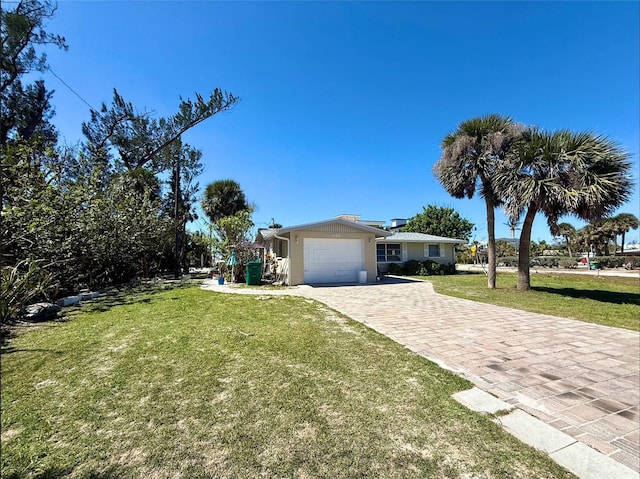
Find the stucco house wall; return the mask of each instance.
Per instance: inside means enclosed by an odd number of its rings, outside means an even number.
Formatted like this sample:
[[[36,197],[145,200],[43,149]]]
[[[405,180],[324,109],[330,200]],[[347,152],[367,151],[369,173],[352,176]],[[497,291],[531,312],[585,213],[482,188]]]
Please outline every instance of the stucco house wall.
[[[391,235],[388,232],[340,218],[333,220],[275,230],[264,230],[259,233],[259,240],[264,242],[268,253],[277,256],[277,271],[279,275],[286,276],[288,285],[305,284],[305,239],[316,239],[357,240],[361,241],[363,257],[363,268],[367,273],[367,282],[372,283],[376,281],[377,273],[376,238]]]
[[[383,272],[388,272],[390,264],[394,263],[401,265],[410,260],[414,260],[422,262],[426,260],[431,260],[440,264],[455,264],[455,245],[460,244],[465,244],[466,241],[453,238],[440,237],[436,236],[417,233],[397,233],[391,236],[377,240],[377,244],[399,244],[401,253],[399,260],[383,261],[378,260],[378,268]],[[438,245],[439,249],[440,255],[431,257],[427,254],[429,245]]]
[[[375,238],[373,234],[348,232],[336,233],[332,232],[314,231],[299,230],[289,234],[291,241],[291,254],[290,285],[304,284],[304,238],[312,238],[359,239],[363,241],[364,261],[365,268],[367,272],[367,282],[375,282],[377,273],[375,242]]]

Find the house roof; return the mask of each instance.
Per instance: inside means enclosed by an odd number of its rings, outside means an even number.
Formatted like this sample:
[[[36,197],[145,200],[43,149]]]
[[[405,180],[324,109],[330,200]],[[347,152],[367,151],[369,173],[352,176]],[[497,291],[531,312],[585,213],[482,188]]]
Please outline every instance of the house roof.
[[[390,236],[383,238],[377,238],[376,242],[393,243],[399,243],[403,242],[408,243],[435,243],[458,244],[467,244],[466,240],[444,237],[420,233],[408,232],[400,232],[398,233],[394,233]]]
[[[264,239],[268,239],[276,235],[280,235],[296,231],[316,229],[332,225],[340,225],[364,232],[374,234],[376,238],[390,236],[392,233],[381,229],[341,218],[333,218],[333,219],[317,222],[285,227],[277,229],[262,229],[258,231]]]

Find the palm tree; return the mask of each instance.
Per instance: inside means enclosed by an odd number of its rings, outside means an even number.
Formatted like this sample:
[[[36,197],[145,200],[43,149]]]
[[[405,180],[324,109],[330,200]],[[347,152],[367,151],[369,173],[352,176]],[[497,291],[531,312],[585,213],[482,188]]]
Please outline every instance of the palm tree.
[[[518,129],[511,118],[495,114],[491,114],[463,121],[453,132],[446,135],[441,144],[442,154],[434,166],[433,172],[446,191],[455,198],[473,198],[477,188],[485,203],[487,218],[488,242],[488,288],[496,288],[495,220],[495,208],[501,204],[501,200],[494,190],[491,179],[508,152],[518,135]]]
[[[219,220],[228,216],[232,216],[239,212],[250,208],[243,191],[240,186],[236,181],[229,179],[225,179],[216,181],[208,185],[205,189],[202,202],[202,209],[209,219],[214,223],[218,222]]]
[[[494,190],[500,193],[510,217],[525,213],[520,241],[518,290],[530,290],[529,260],[531,232],[536,213],[542,212],[546,217],[551,230],[556,231],[559,217],[569,214],[588,220],[606,217],[629,198],[633,186],[630,175],[631,164],[628,160],[630,155],[616,143],[606,137],[587,132],[576,133],[566,130],[551,133],[534,128],[524,131],[520,140],[510,153],[508,167],[498,171],[494,177]]]
[[[637,229],[640,225],[638,218],[634,215],[630,213],[621,213],[611,219],[612,224],[616,235],[621,235],[621,255],[624,251],[625,236],[628,231]],[[614,252],[615,255],[615,249]]]
[[[512,239],[515,239],[515,234],[516,230],[519,230],[520,222],[518,217],[509,217],[508,222],[503,224],[509,227]]]
[[[557,236],[561,236],[565,241],[566,243],[569,256],[572,257],[571,245],[575,241],[577,232],[576,228],[570,223],[563,222],[563,223],[558,224],[555,231],[552,233]]]
[[[603,223],[600,221],[596,221],[583,227],[578,233],[576,242],[582,247],[598,256],[608,255],[608,244],[611,239],[610,231],[606,228],[603,228]]]

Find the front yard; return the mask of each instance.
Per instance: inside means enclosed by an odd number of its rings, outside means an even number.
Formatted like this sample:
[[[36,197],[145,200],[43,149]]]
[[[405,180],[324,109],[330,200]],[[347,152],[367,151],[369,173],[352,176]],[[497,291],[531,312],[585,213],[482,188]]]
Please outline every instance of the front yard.
[[[481,273],[461,273],[453,276],[430,276],[421,278],[432,282],[435,291],[441,294],[538,313],[552,315],[605,325],[639,331],[640,327],[640,278],[634,278],[552,273],[531,273],[532,290],[528,291],[516,291],[517,275],[513,273],[498,273],[496,290],[488,290],[486,276]]]
[[[300,298],[216,294],[193,287],[132,294],[116,302],[100,301],[84,307],[69,320],[22,334],[2,346],[2,477],[72,477],[85,478],[146,477],[333,477],[530,478],[573,477],[545,456],[519,442],[486,417],[469,411],[449,397],[455,392],[472,387],[470,383],[438,367],[388,339],[312,301]]]

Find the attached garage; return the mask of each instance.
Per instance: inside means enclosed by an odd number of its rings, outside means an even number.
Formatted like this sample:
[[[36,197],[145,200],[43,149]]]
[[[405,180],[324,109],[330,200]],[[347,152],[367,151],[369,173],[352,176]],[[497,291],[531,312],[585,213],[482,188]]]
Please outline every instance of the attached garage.
[[[339,217],[332,220],[276,229],[260,230],[258,241],[263,244],[270,258],[277,266],[278,276],[284,278],[286,283],[292,285],[303,284],[358,283],[361,277],[361,272],[366,271],[366,282],[375,282],[377,274],[376,251],[376,238],[382,238],[392,234],[384,230]]]
[[[360,239],[314,238],[304,238],[304,283],[320,283],[353,282],[358,281],[358,273],[365,269],[364,246],[364,240]]]

